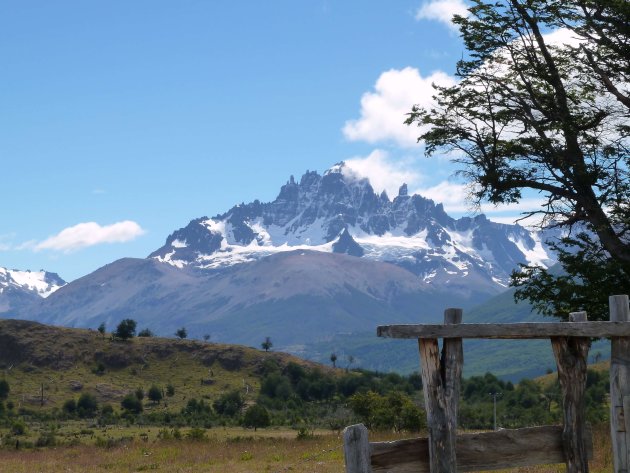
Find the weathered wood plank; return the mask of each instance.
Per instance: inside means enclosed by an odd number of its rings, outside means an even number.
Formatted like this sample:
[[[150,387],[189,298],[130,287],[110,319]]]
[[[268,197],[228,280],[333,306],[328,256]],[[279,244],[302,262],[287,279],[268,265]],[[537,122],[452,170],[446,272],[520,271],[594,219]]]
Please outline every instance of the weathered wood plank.
[[[564,416],[562,438],[565,454],[565,459],[567,467],[567,473],[588,473],[589,469],[584,434],[586,427],[584,396],[586,385],[587,366],[588,352],[591,344],[589,338],[581,337],[552,337],[551,342],[558,369],[558,376],[562,392],[562,402]],[[570,320],[576,322],[584,322],[587,318],[586,312],[576,312],[570,314]]]
[[[589,337],[593,338],[612,337],[630,337],[630,322],[626,321],[613,322],[603,321],[594,321],[590,322],[569,322],[490,324],[464,324],[454,325],[432,324],[410,325],[389,325],[377,327],[377,335],[381,337],[396,338],[477,338],[500,339],[542,339],[554,337]]]
[[[564,463],[565,459],[562,438],[562,426],[545,426],[537,427],[472,434],[457,435],[456,448],[458,472],[506,469],[507,468],[545,464]],[[418,438],[389,442],[370,443],[372,469],[374,473],[386,472],[393,473],[430,473],[428,438]],[[588,428],[585,436],[588,458],[593,458],[592,434]]]
[[[456,432],[458,412],[459,395],[463,362],[462,339],[451,338],[444,341],[441,356],[437,339],[419,339],[419,346],[421,362],[421,371],[429,437],[429,461],[431,473],[457,473],[456,444]],[[462,314],[462,309],[447,309],[444,314],[445,324],[456,324],[461,322]]]
[[[614,473],[630,473],[630,432],[627,427],[630,415],[628,398],[630,397],[630,338],[612,337],[611,344],[611,361],[610,374],[611,382],[610,389],[611,411],[611,429],[614,465]],[[610,320],[616,322],[626,322],[630,320],[629,300],[627,295],[609,296]]]
[[[344,457],[345,459],[346,473],[372,473],[370,462],[370,449],[367,428],[362,424],[357,424],[345,428],[343,432]]]

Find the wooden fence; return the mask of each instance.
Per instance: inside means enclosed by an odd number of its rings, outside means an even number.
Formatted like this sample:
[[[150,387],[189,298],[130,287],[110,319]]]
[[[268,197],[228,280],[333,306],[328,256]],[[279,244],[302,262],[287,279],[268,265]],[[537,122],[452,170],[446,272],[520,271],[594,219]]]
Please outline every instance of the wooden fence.
[[[551,463],[566,463],[568,473],[588,473],[588,460],[592,458],[592,437],[585,421],[584,399],[588,353],[591,338],[611,338],[610,397],[614,473],[630,473],[630,312],[628,296],[610,296],[610,322],[589,322],[585,312],[571,313],[569,322],[498,324],[462,324],[462,309],[446,309],[442,325],[391,325],[378,327],[377,334],[382,337],[418,339],[425,406],[427,417],[428,437],[391,442],[369,443],[367,429],[361,424],[346,427],[343,434],[346,473],[450,473],[491,470]],[[562,426],[546,426],[472,434],[457,434],[457,420],[463,360],[462,338],[521,339],[550,338],[557,365],[562,397],[564,420]],[[438,344],[439,338],[443,339],[441,353]]]

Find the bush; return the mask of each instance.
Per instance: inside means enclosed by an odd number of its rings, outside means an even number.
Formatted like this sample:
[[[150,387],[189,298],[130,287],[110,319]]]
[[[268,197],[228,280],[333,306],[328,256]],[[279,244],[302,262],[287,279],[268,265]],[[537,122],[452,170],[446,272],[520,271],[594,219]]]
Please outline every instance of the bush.
[[[213,403],[214,410],[218,413],[229,417],[233,417],[237,414],[239,414],[241,410],[244,405],[244,402],[239,391],[235,390],[224,394],[219,397],[220,398]]]
[[[137,414],[142,413],[143,409],[142,401],[138,397],[130,393],[125,396],[121,402],[121,407],[126,411],[130,413]]]
[[[73,399],[68,399],[63,405],[63,411],[70,415],[74,415],[76,413],[77,405],[75,400]]]
[[[137,336],[140,337],[154,337],[154,334],[150,329],[146,328],[139,332]]]
[[[174,396],[175,392],[175,389],[173,385],[172,384],[168,384],[166,388],[166,394],[169,398],[170,397]]]
[[[199,428],[193,428],[185,435],[187,439],[200,441],[198,440],[204,440],[207,438],[205,429]]]
[[[256,431],[258,427],[263,428],[270,426],[270,417],[268,411],[261,405],[256,404],[247,409],[243,421],[243,425],[246,427],[253,427]]]
[[[96,398],[92,395],[88,393],[82,393],[76,405],[77,414],[81,417],[93,417],[96,413],[98,408],[98,404]]]
[[[26,425],[24,422],[17,420],[12,423],[10,429],[12,434],[17,436],[21,436],[26,434],[27,430]]]
[[[10,391],[10,387],[8,382],[6,380],[2,379],[1,381],[0,379],[0,400],[6,400]]]
[[[162,399],[162,392],[160,388],[155,385],[152,385],[149,390],[148,392],[148,396],[149,400],[150,400],[159,404],[159,403]]]

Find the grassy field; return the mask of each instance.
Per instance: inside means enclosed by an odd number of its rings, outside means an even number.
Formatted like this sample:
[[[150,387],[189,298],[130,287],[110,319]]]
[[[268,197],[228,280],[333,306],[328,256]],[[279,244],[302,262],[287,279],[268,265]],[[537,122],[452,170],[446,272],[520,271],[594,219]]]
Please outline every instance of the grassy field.
[[[159,471],[178,473],[226,472],[233,473],[287,472],[340,473],[344,471],[341,435],[329,432],[314,432],[313,438],[297,439],[295,430],[271,429],[252,431],[239,428],[211,429],[204,431],[204,438],[197,440],[187,438],[188,429],[181,429],[182,440],[160,438],[160,429],[154,428],[141,429],[132,427],[107,429],[81,433],[76,432],[67,437],[68,432],[58,434],[66,445],[28,450],[18,450],[6,448],[0,450],[0,468],[3,473],[66,473],[70,472],[83,473]],[[607,424],[594,428],[594,446],[595,456],[590,465],[592,473],[610,473],[612,469],[612,456]],[[565,471],[564,465],[547,465],[506,470],[501,473],[560,473]],[[393,440],[398,437],[392,434],[371,434],[371,441]],[[72,445],[72,437],[82,444]]]

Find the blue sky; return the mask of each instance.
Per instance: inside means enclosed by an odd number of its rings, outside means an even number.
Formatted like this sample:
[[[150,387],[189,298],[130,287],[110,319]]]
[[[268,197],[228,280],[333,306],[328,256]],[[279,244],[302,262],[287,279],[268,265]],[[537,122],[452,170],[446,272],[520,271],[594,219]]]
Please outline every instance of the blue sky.
[[[447,179],[454,169],[445,158],[425,159],[414,139],[418,132],[401,124],[413,103],[430,103],[432,81],[448,84],[464,48],[447,18],[464,7],[460,0],[414,1],[165,1],[40,1],[14,2],[0,0],[0,155],[4,208],[0,232],[0,267],[54,271],[71,281],[123,256],[144,257],[162,245],[168,234],[197,217],[221,213],[240,202],[272,200],[291,174],[297,177],[307,170],[323,171],[339,161],[348,160],[356,171],[373,179],[375,187],[393,192],[403,181],[436,201],[443,201],[454,216],[467,210],[458,183]],[[494,218],[506,219],[503,211]]]

